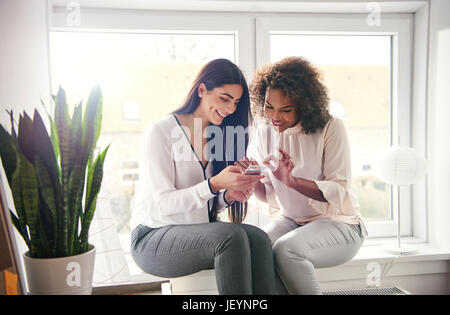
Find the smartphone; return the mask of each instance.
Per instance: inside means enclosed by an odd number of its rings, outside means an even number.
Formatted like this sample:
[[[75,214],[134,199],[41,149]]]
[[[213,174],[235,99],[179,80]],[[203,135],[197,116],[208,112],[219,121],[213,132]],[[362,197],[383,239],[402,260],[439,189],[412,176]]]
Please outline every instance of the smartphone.
[[[260,175],[262,172],[262,167],[258,165],[251,165],[245,170],[244,174],[247,175]]]

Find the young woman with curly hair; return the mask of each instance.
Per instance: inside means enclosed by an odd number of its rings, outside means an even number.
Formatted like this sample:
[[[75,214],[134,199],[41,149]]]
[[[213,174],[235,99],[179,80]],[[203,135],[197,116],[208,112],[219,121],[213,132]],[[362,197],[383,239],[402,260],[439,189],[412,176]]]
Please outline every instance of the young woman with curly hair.
[[[262,118],[265,123],[255,129],[245,159],[235,163],[245,169],[250,164],[264,164],[267,168],[267,177],[255,186],[255,197],[275,208],[281,209],[280,215],[264,228],[272,242],[278,279],[278,289],[280,294],[321,294],[321,289],[314,269],[335,266],[350,260],[358,251],[362,244],[366,233],[362,220],[357,199],[351,188],[351,165],[348,139],[343,122],[329,114],[327,89],[321,81],[319,71],[305,59],[298,57],[288,57],[276,63],[267,65],[258,70],[250,86],[251,105],[254,116]]]

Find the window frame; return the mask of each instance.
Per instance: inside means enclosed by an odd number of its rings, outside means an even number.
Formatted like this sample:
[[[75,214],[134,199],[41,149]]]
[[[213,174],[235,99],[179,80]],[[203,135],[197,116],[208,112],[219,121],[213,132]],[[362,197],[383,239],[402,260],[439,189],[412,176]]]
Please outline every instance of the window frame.
[[[193,14],[178,12],[159,12],[143,10],[104,9],[90,8],[82,8],[81,14],[81,25],[76,27],[67,25],[66,18],[68,13],[64,7],[54,7],[50,20],[49,32],[79,32],[114,33],[175,34],[181,33],[200,34],[233,34],[235,39],[235,60],[249,80],[254,70],[254,50],[253,19],[249,16],[215,13],[198,13]],[[139,283],[144,281],[156,282],[167,281],[161,278],[145,274],[131,274],[131,283]],[[118,235],[125,253],[125,257],[129,265],[131,258],[123,244],[130,244],[130,238]],[[49,66],[51,70],[51,52],[49,51]],[[234,19],[231,26],[229,22],[230,18]],[[50,83],[52,81],[50,70]]]
[[[175,33],[182,31],[205,33],[212,29],[211,33],[222,31],[227,34],[234,33],[236,37],[235,53],[236,61],[244,71],[249,82],[255,69],[264,64],[270,62],[270,32],[277,32],[301,34],[389,35],[393,37],[392,57],[392,92],[391,101],[393,105],[392,120],[399,128],[392,128],[391,143],[395,144],[398,136],[400,136],[401,145],[411,145],[411,119],[402,119],[402,117],[411,117],[411,93],[413,30],[413,13],[383,13],[380,26],[368,26],[366,22],[367,14],[325,13],[268,14],[201,12],[158,12],[146,10],[103,9],[87,8],[82,10],[82,23],[80,27],[66,26],[67,11],[61,7],[54,7],[50,31],[90,31],[152,33],[162,32]],[[394,236],[396,232],[397,210],[396,194],[391,193],[393,220],[375,221],[367,221],[367,227],[371,237],[381,237]],[[401,235],[412,235],[412,189],[402,188],[401,201]],[[229,20],[233,18],[233,25],[229,25]]]
[[[160,31],[171,32],[186,30],[203,33],[212,29],[224,31],[228,34],[232,28],[236,35],[236,61],[245,73],[248,81],[257,67],[270,60],[265,54],[270,52],[267,46],[267,32],[273,29],[284,30],[288,28],[295,32],[329,32],[330,21],[338,24],[339,28],[333,27],[333,31],[366,34],[377,32],[384,34],[391,34],[397,37],[397,48],[392,57],[401,60],[400,66],[393,70],[394,85],[398,77],[403,84],[395,89],[403,91],[401,95],[394,93],[393,98],[407,100],[394,117],[408,117],[406,126],[400,127],[401,144],[418,146],[420,152],[427,153],[426,98],[426,84],[428,35],[426,30],[428,26],[428,4],[418,8],[412,9],[407,13],[382,13],[382,26],[369,28],[365,23],[361,25],[362,19],[366,19],[367,14],[348,14],[342,10],[337,13],[289,13],[283,12],[279,14],[234,10],[226,12],[215,12],[187,11],[155,11],[150,8],[136,10],[112,8],[82,8],[82,25],[76,28],[66,25],[67,9],[62,6],[55,6],[49,10],[49,31],[96,31],[118,32],[127,31],[149,33]],[[402,235],[415,235],[419,229],[421,239],[428,239],[427,212],[419,208],[421,222],[416,219],[417,211],[414,201],[419,199],[419,207],[428,209],[427,181],[409,188],[403,188],[401,201],[402,211],[406,211],[407,215],[402,214]],[[395,236],[396,212],[394,208],[394,221],[367,222],[367,227],[371,238]],[[419,89],[419,95],[413,98],[411,88]],[[407,58],[399,58],[402,51],[406,52]],[[418,116],[425,111],[425,117]],[[416,17],[420,11],[420,20]],[[402,40],[398,45],[399,35]],[[327,23],[322,23],[325,17]],[[397,139],[394,134],[391,139]],[[406,67],[407,71],[401,71]],[[405,77],[411,79],[405,81]]]
[[[235,35],[235,62],[240,66],[247,78],[250,78],[254,69],[254,65],[253,61],[254,57],[253,23],[251,16],[231,13],[227,14],[215,12],[201,13],[203,12],[161,12],[149,10],[110,9],[90,8],[83,8],[81,12],[81,25],[76,27],[67,25],[67,10],[63,7],[54,7],[51,20],[49,32],[56,31],[112,32],[126,32],[156,34],[159,33],[174,33],[187,32],[195,34],[217,34],[219,33]],[[232,25],[228,22],[233,19]]]

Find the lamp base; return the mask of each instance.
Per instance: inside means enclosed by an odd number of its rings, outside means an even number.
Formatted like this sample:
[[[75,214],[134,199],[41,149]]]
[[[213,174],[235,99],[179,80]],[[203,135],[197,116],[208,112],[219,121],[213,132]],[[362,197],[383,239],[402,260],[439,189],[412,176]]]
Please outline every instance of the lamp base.
[[[403,246],[399,247],[396,245],[386,245],[382,247],[383,251],[387,252],[391,254],[400,255],[411,255],[416,254],[418,250],[417,249],[402,245]]]

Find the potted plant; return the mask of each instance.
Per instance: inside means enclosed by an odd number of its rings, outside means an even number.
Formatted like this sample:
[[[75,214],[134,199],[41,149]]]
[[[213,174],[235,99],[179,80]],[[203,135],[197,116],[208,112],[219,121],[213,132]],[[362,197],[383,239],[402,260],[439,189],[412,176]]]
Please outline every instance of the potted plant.
[[[92,288],[95,248],[88,241],[88,234],[102,180],[104,160],[109,146],[102,152],[95,154],[96,144],[101,131],[102,109],[102,93],[98,85],[91,90],[84,113],[81,101],[75,108],[70,118],[65,92],[61,87],[53,98],[55,107],[53,117],[48,114],[48,131],[40,114],[36,109],[32,120],[25,112],[20,116],[16,132],[13,111],[9,112],[11,120],[11,133],[0,126],[0,154],[7,179],[14,199],[15,213],[10,210],[13,224],[27,244],[28,252],[24,254],[24,260],[30,294],[91,294]]]

